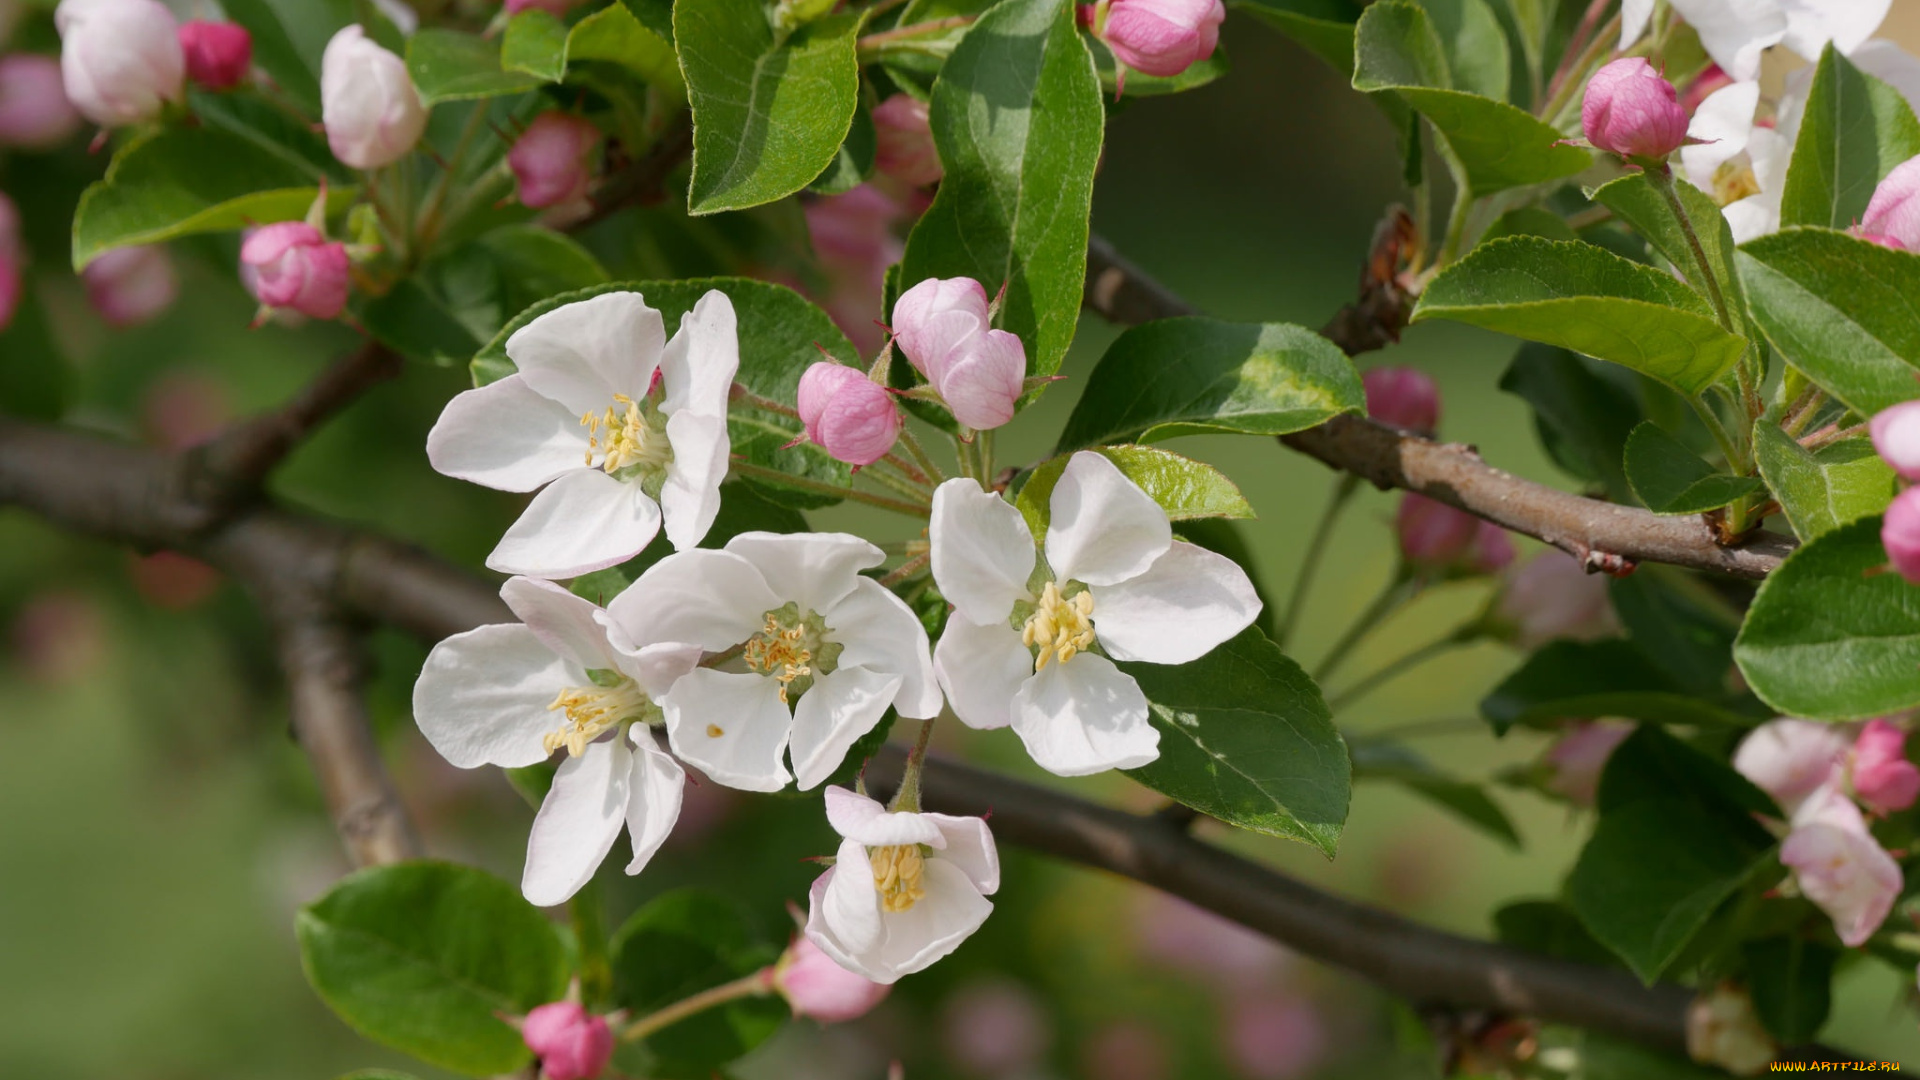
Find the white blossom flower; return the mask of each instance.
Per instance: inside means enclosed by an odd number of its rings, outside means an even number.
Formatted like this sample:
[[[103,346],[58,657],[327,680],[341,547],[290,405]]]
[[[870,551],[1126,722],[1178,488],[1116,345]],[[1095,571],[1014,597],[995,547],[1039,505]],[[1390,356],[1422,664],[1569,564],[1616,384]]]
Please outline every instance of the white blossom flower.
[[[875,982],[888,985],[943,958],[982,925],[994,906],[985,897],[997,891],[1000,878],[996,846],[984,819],[931,813],[889,812],[878,801],[832,785],[824,792],[829,822],[843,838],[832,865],[812,886],[805,935],[840,965]]]
[[[428,436],[428,457],[438,472],[517,493],[541,489],[489,556],[486,565],[501,572],[554,578],[569,577],[621,563],[640,552],[662,527],[677,550],[691,548],[704,537],[717,513],[730,450],[726,407],[739,360],[735,313],[725,293],[706,292],[666,342],[661,315],[637,292],[613,292],[557,307],[519,329],[505,345],[518,373],[453,398]]]
[[[736,536],[720,550],[689,550],[666,557],[609,603],[616,647],[635,648],[663,641],[687,641],[729,659],[681,677],[660,700],[674,753],[723,785],[751,791],[778,791],[790,778],[783,761],[790,744],[794,775],[801,789],[815,787],[832,775],[854,742],[877,726],[889,705],[908,718],[929,718],[940,712],[941,698],[933,674],[926,632],[909,607],[889,590],[858,572],[881,564],[884,552],[858,537],[836,533],[783,535],[753,531]]]
[[[1900,866],[1872,835],[1859,809],[1838,787],[1829,785],[1810,795],[1794,813],[1791,830],[1780,848],[1780,861],[1793,870],[1801,892],[1833,920],[1835,931],[1845,945],[1856,948],[1864,944],[1883,923],[1904,888]]]
[[[1810,61],[1816,61],[1829,42],[1842,54],[1850,54],[1872,36],[1886,16],[1892,0],[1671,0],[1673,10],[1695,29],[1707,54],[1736,81],[1757,79],[1763,52],[1775,45],[1782,45]],[[1654,6],[1651,0],[1623,0],[1620,50],[1630,49],[1646,31]]]
[[[1701,142],[1680,148],[1686,178],[1721,205],[1736,244],[1779,230],[1781,201],[1795,133],[1804,104],[1804,95],[1782,98],[1774,123],[1762,123],[1756,115],[1760,99],[1759,82],[1745,81],[1730,84],[1708,96],[1697,109],[1687,133]]]
[[[665,642],[622,653],[610,646],[601,608],[552,583],[518,576],[505,583],[500,594],[522,623],[483,626],[446,639],[432,649],[413,693],[415,721],[436,750],[457,768],[533,766],[563,747],[568,752],[533,823],[522,887],[527,900],[544,907],[564,902],[586,884],[625,825],[634,851],[625,872],[638,874],[670,832],[679,814],[684,774],[680,765],[657,747],[649,726],[661,718],[656,699],[700,660],[699,647]]]
[[[1043,572],[1037,575],[1034,539],[1020,511],[968,479],[949,480],[935,492],[930,531],[932,572],[942,593],[956,608],[935,651],[935,670],[956,715],[973,728],[1013,727],[1037,763],[1057,775],[1072,776],[1143,765],[1158,757],[1158,734],[1148,722],[1148,704],[1134,679],[1117,669],[1112,660],[1181,664],[1199,658],[1252,623],[1261,605],[1244,570],[1224,556],[1173,538],[1166,512],[1103,455],[1086,451],[1072,456],[1052,493]]]

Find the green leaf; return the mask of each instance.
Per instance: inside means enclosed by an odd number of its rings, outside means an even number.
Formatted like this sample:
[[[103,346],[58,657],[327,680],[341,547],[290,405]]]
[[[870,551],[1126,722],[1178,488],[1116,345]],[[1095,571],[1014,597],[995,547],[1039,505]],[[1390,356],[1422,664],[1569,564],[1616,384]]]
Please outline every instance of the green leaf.
[[[1571,910],[1560,903],[1548,900],[1527,900],[1509,904],[1494,912],[1495,937],[1502,943],[1551,957],[1599,967],[1614,966],[1618,961],[1609,950],[1595,941]]]
[[[991,293],[1006,285],[999,326],[1020,336],[1027,350],[1030,375],[1056,373],[1076,330],[1083,289],[1094,171],[1099,159],[1105,120],[1099,85],[1089,53],[1076,30],[1073,4],[1065,0],[1004,0],[980,17],[949,59],[931,93],[931,127],[946,174],[933,201],[908,239],[900,280],[907,287],[931,277],[973,277]]]
[[[1920,153],[1920,123],[1898,89],[1859,70],[1829,43],[1819,59],[1790,161],[1781,200],[1782,225],[1809,225],[1845,230],[1861,218],[1876,186],[1895,166]]]
[[[1114,341],[1093,371],[1056,447],[1056,452],[1120,441],[1156,442],[1182,435],[1225,432],[1279,436],[1313,426],[1341,413],[1364,409],[1364,393],[1354,365],[1338,347],[1312,331],[1286,324],[1240,324],[1190,317],[1159,320],[1131,328]]]
[[[1831,1008],[1831,983],[1839,951],[1793,934],[1747,942],[1741,952],[1746,963],[1748,987],[1758,1016],[1769,1032],[1784,1045],[1812,1043],[1827,1019]]]
[[[1735,646],[1735,659],[1754,692],[1784,715],[1830,720],[1865,719],[1920,705],[1920,588],[1883,569],[1888,561],[1879,539],[1880,518],[1871,517],[1834,528],[1800,546],[1760,587]]]
[[[451,307],[446,299],[428,287],[422,275],[400,280],[382,296],[357,298],[351,309],[357,318],[376,339],[408,357],[436,364],[457,364],[460,357],[470,355],[481,340]]]
[[[1691,289],[1656,269],[1629,261],[1592,245],[1521,236],[1501,239],[1481,246],[1439,274],[1426,289],[1412,317],[1414,322],[1435,318],[1457,321],[1572,350],[1634,369],[1691,396],[1701,393],[1734,366],[1746,346],[1745,340],[1722,329],[1705,301]],[[1376,8],[1404,0],[1383,0]]]
[[[1578,479],[1601,485],[1619,502],[1631,497],[1622,463],[1627,437],[1643,417],[1641,406],[1629,389],[1608,375],[1610,371],[1630,380],[1626,373],[1581,357],[1570,351],[1532,342],[1522,347],[1500,381],[1500,388],[1527,401],[1533,408],[1536,431],[1545,449],[1559,466]]]
[[[516,15],[509,21],[502,39],[500,65],[506,72],[523,74],[548,82],[559,82],[565,77],[568,60],[569,29],[558,17],[541,8],[530,8]]]
[[[1360,16],[1362,8],[1349,0],[1234,0],[1232,8],[1246,12],[1278,30],[1330,64],[1345,78],[1351,79],[1353,73],[1355,24]]]
[[[1761,847],[1769,842],[1769,835],[1753,821],[1754,815],[1780,816],[1772,799],[1726,762],[1703,751],[1660,728],[1642,724],[1610,754],[1598,788],[1596,806],[1603,815],[1642,801],[1687,802],[1691,816],[1725,818],[1721,826]]]
[[[1591,193],[1591,199],[1609,208],[1695,286],[1702,296],[1707,295],[1689,242],[1658,187],[1642,173],[1635,173],[1610,182]],[[1676,182],[1672,185],[1693,226],[1709,265],[1733,310],[1742,305],[1740,280],[1735,271],[1735,246],[1730,227],[1714,200],[1690,183]]]
[[[1482,785],[1458,779],[1437,769],[1422,756],[1401,744],[1362,739],[1349,744],[1354,781],[1383,780],[1397,783],[1432,802],[1516,851],[1521,845],[1521,839],[1508,815],[1487,793]]]
[[[1465,167],[1473,195],[1484,196],[1514,187],[1559,179],[1583,171],[1592,161],[1589,151],[1561,144],[1561,133],[1519,108],[1474,92],[1473,83],[1486,83],[1490,78],[1476,62],[1460,82],[1449,68],[1445,43],[1429,12],[1410,0],[1381,0],[1369,6],[1356,27],[1353,87],[1371,93],[1392,91],[1435,126]],[[1460,32],[1471,38],[1468,16],[1461,16]]]
[[[1722,507],[1763,488],[1760,479],[1720,473],[1657,425],[1645,420],[1630,435],[1624,450],[1624,471],[1637,497],[1654,513],[1664,515],[1688,515]]]
[[[225,92],[189,91],[189,106],[201,123],[245,138],[264,150],[287,161],[316,180],[325,177],[329,184],[353,185],[359,175],[335,159],[324,135],[281,104],[273,103],[257,90],[239,89]]]
[[[319,76],[321,55],[332,35],[354,19],[352,0],[225,0],[220,6],[228,18],[250,31],[254,62],[271,75],[276,85],[292,97],[305,111],[318,116],[320,108]]]
[[[502,68],[501,40],[440,28],[427,28],[418,32],[408,41],[406,55],[408,71],[423,103],[430,107],[444,101],[477,99],[523,92],[541,84],[542,78]]]
[[[1259,631],[1249,628],[1197,661],[1183,665],[1121,664],[1121,669],[1137,680],[1150,705],[1150,719],[1161,735],[1159,759],[1127,773],[1137,781],[1206,814],[1245,829],[1305,842],[1333,858],[1349,804],[1351,770],[1345,746],[1315,683]]]
[[[1776,425],[1761,422],[1755,424],[1753,442],[1759,469],[1800,540],[1810,540],[1837,527],[1884,511],[1896,490],[1894,471],[1876,454],[1869,438],[1847,438],[1810,452]]]
[[[473,868],[423,861],[369,869],[351,875],[297,915],[296,926],[303,966],[317,993],[346,1022],[367,1037],[441,1067],[475,1076],[515,1071],[531,1059],[517,1032],[495,1014],[524,1012],[563,995],[568,977],[567,950],[554,926],[511,885]]]
[[[1644,565],[1634,574],[1607,582],[1610,602],[1640,654],[1679,685],[1709,699],[1722,698],[1732,666],[1731,646],[1738,629],[1738,614],[1697,578]]]
[[[674,44],[673,12],[674,0],[622,0],[622,4],[643,26],[670,46]]]
[[[0,332],[0,412],[8,416],[47,421],[57,421],[65,411],[73,392],[74,372],[51,333],[47,311],[35,295],[30,278],[24,283],[13,318]]]
[[[859,91],[855,39],[865,16],[857,13],[830,16],[807,23],[783,40],[777,37],[760,0],[679,0],[674,7],[675,36],[694,117],[694,155],[688,208],[697,215],[740,209],[778,200],[804,188],[832,163],[850,128]]]
[[[1161,449],[1130,445],[1099,447],[1095,451],[1114,463],[1126,477],[1155,499],[1173,521],[1212,517],[1251,518],[1254,512],[1237,487],[1214,467]],[[1062,454],[1034,468],[1015,500],[1036,539],[1044,536],[1050,516],[1050,496],[1071,455]]]
[[[154,243],[196,233],[235,231],[251,225],[303,218],[317,196],[319,173],[299,167],[286,157],[266,150],[253,141],[224,130],[185,127],[166,130],[128,144],[117,153],[104,179],[90,186],[82,196],[74,220],[73,264],[77,271],[104,252],[118,247]],[[332,187],[328,206],[336,211],[351,203],[358,193],[353,187]]]
[[[574,25],[567,43],[569,61],[602,61],[620,66],[638,77],[659,92],[668,102],[677,103],[687,100],[687,90],[669,28],[664,32],[645,16],[637,17],[631,6],[615,4],[589,15]]]
[[[1509,95],[1511,58],[1506,36],[1495,13],[1486,0],[1421,0],[1421,6],[1440,41],[1452,88],[1495,101],[1506,101]]]
[[[610,949],[616,1003],[641,1017],[691,995],[747,975],[770,963],[778,953],[755,936],[743,915],[727,896],[684,888],[661,895],[637,911],[614,935]],[[741,1056],[772,1034],[791,1013],[783,1000],[776,996],[738,1000],[695,1014],[650,1036],[644,1043],[655,1059],[647,1075],[704,1078],[720,1065]]]
[[[826,195],[843,194],[864,182],[873,173],[875,152],[877,148],[877,132],[872,119],[871,111],[864,100],[859,103],[846,139],[836,154],[833,162],[809,186],[811,191]]]
[[[1556,727],[1564,719],[1621,717],[1654,723],[1745,727],[1754,721],[1693,692],[1664,672],[1631,643],[1617,639],[1592,642],[1555,641],[1540,649],[1482,700],[1479,710],[1500,735],[1515,726]]]
[[[670,334],[684,314],[711,288],[728,295],[737,315],[741,361],[736,381],[759,396],[782,402],[794,402],[801,373],[822,357],[816,343],[844,362],[856,363],[856,351],[824,312],[785,286],[745,278],[725,277],[647,282],[615,282],[547,298],[516,315],[474,356],[471,367],[476,385],[484,385],[514,372],[504,346],[515,331],[551,309],[610,291],[638,291],[662,314]],[[785,448],[803,429],[796,419],[735,404],[729,420],[733,454],[753,464],[843,487],[851,486],[850,469],[810,442]],[[819,494],[755,482],[756,489],[785,504],[806,509],[838,501]]]
[[[1891,250],[1834,230],[1793,228],[1743,244],[1738,259],[1754,319],[1783,358],[1854,410],[1866,416],[1916,395],[1916,372],[1920,372],[1920,319],[1914,316],[1913,298],[1920,294],[1920,255]]]

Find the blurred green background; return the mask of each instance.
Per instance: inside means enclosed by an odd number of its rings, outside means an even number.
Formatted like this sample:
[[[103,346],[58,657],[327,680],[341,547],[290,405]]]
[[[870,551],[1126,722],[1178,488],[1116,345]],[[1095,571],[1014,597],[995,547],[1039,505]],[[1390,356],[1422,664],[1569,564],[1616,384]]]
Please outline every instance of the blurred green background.
[[[18,512],[0,511],[0,624],[10,628],[0,678],[0,1075],[36,1078],[322,1078],[380,1063],[436,1075],[358,1038],[321,1005],[300,978],[291,914],[347,869],[295,745],[264,629],[239,590],[164,555],[150,558],[57,534]],[[1284,955],[1120,880],[1013,855],[994,919],[953,957],[904,983],[876,1014],[838,1029],[794,1023],[738,1070],[749,1078],[879,1077],[897,1056],[911,1077],[1368,1077],[1424,1075],[1395,1045],[1391,1004],[1354,979]],[[1391,133],[1380,115],[1321,62],[1237,14],[1225,29],[1233,73],[1193,94],[1129,102],[1111,123],[1094,224],[1139,264],[1213,315],[1318,325],[1352,294],[1374,221],[1399,196]],[[73,183],[102,162],[79,154],[11,161],[1,186],[20,200],[73,387],[69,422],[160,443],[281,399],[354,339],[338,327],[246,329],[253,307],[231,276],[232,242],[179,245],[183,298],[163,319],[124,334],[104,330],[59,268]],[[1497,790],[1526,840],[1513,851],[1394,787],[1361,783],[1338,858],[1329,863],[1302,846],[1203,827],[1205,835],[1321,886],[1456,931],[1484,935],[1501,903],[1554,893],[1588,826],[1560,804]],[[386,529],[475,567],[516,508],[516,499],[436,476],[423,457],[424,435],[445,399],[467,384],[464,369],[417,367],[377,390],[302,449],[274,485],[291,502]],[[831,838],[814,800],[738,796],[707,785],[692,792],[675,841],[640,879],[609,878],[614,919],[666,888],[699,883],[736,895],[772,940],[785,935],[783,901],[800,900]],[[425,650],[384,631],[373,638],[376,706],[394,771],[435,856],[475,863],[517,882],[529,813],[495,770],[461,773],[442,764],[412,729],[406,700]],[[1421,326],[1381,360],[1418,365],[1438,377],[1445,396],[1443,430],[1521,475],[1553,480],[1522,404],[1494,390],[1514,343],[1460,328]],[[1245,526],[1263,584],[1283,601],[1333,478],[1323,467],[1261,439],[1195,438],[1174,445],[1236,478],[1261,516]],[[1340,525],[1292,650],[1309,667],[1390,573],[1392,496],[1365,491]],[[1483,644],[1417,670],[1338,718],[1352,732],[1475,716],[1476,701],[1515,661],[1503,648]],[[1865,1054],[1920,1062],[1907,975],[1864,964],[1846,974],[1827,1039]],[[1114,329],[1089,316],[1059,384],[999,439],[1003,464],[1041,458]],[[1484,584],[1440,588],[1368,643],[1348,677],[1429,640],[1484,601]],[[1537,755],[1543,743],[1524,731],[1499,742],[1467,726],[1415,740],[1438,763],[1474,779]],[[1008,733],[977,734],[945,724],[940,748],[1045,782]],[[1143,809],[1157,799],[1120,777],[1072,783],[1073,790]],[[898,518],[835,509],[813,523],[898,536]]]

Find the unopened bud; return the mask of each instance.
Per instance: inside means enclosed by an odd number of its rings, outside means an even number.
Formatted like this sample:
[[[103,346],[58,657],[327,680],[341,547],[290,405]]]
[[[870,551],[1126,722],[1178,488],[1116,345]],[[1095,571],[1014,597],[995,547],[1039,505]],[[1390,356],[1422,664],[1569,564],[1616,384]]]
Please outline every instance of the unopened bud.
[[[264,306],[289,309],[314,318],[329,319],[338,316],[347,302],[350,280],[350,262],[343,242],[330,242],[317,228],[304,222],[271,223],[252,232],[241,247],[240,261],[247,270],[250,288]]]
[[[323,52],[321,80],[323,126],[336,159],[353,168],[372,169],[388,165],[407,154],[422,137],[428,115],[400,57],[369,39],[359,25],[351,24],[336,32]]]
[[[1478,524],[1473,542],[1470,546],[1464,568],[1472,574],[1492,574],[1504,570],[1513,562],[1517,554],[1507,530],[1482,519]]]
[[[873,109],[872,116],[876,132],[875,169],[906,184],[920,187],[941,180],[943,170],[930,130],[928,105],[905,94],[896,93]]]
[[[1646,60],[1635,57],[1616,60],[1602,67],[1589,81],[1582,107],[1582,127],[1589,141],[1596,147],[1630,158],[1662,160],[1677,150],[1686,139],[1689,117],[1679,104],[1674,86],[1656,72]]]
[[[517,181],[519,200],[529,208],[541,209],[576,201],[586,196],[592,177],[592,157],[602,138],[600,130],[585,118],[561,111],[548,111],[536,117],[514,144],[506,159]]]
[[[857,466],[867,466],[883,457],[897,441],[903,421],[891,394],[858,370],[829,361],[815,362],[804,372],[798,386],[797,409],[804,424],[808,440],[824,448],[834,459]]]
[[[1869,426],[1871,441],[1877,453],[1896,473],[1908,480],[1920,480],[1920,400],[1903,402],[1886,408],[1873,416]]]
[[[1633,725],[1619,721],[1600,720],[1572,724],[1546,752],[1542,760],[1548,770],[1544,783],[1545,789],[1577,806],[1591,807],[1594,803],[1601,774],[1612,753],[1634,730]]]
[[[526,1015],[521,1030],[524,1042],[540,1059],[544,1080],[591,1080],[605,1069],[612,1055],[614,1039],[605,1017],[588,1014],[581,1005],[569,1000],[537,1006]]]
[[[180,26],[178,35],[185,57],[187,75],[194,82],[207,88],[219,90],[236,86],[246,79],[251,69],[252,45],[250,33],[238,23],[194,20]]]
[[[1910,251],[1920,251],[1920,156],[1915,156],[1895,167],[1877,186],[1861,219],[1855,229],[1856,234],[1884,245]],[[1886,244],[1887,239],[1894,240],[1893,244]]]
[[[1367,415],[1384,423],[1416,432],[1430,434],[1437,430],[1440,408],[1439,391],[1433,379],[1419,369],[1403,366],[1386,366],[1369,369],[1362,376]]]
[[[82,275],[91,303],[111,326],[124,328],[150,320],[172,305],[178,294],[178,284],[171,258],[163,247],[155,245],[118,248],[100,255],[88,264]]]
[[[1114,0],[1108,8],[1101,36],[1120,64],[1144,74],[1163,77],[1178,76],[1193,64],[1210,58],[1217,46],[1219,29],[1226,15],[1222,0]]]
[[[1852,783],[1855,794],[1861,802],[1882,815],[1909,808],[1920,795],[1920,770],[1905,755],[1906,732],[1883,719],[1874,719],[1867,723],[1856,740],[1853,749]]]
[[[61,65],[67,98],[88,118],[105,127],[129,125],[155,119],[169,102],[181,99],[186,66],[174,17],[159,0],[62,0],[54,16],[62,39]]]
[[[877,983],[843,968],[804,935],[797,935],[793,942],[771,970],[772,986],[788,1001],[795,1017],[809,1017],[824,1023],[839,1023],[853,1020],[869,1012],[888,996],[892,986]]]
[[[1410,492],[1404,495],[1396,514],[1395,527],[1401,553],[1406,562],[1423,571],[1443,570],[1461,561],[1467,556],[1479,530],[1480,518],[1416,493]]]
[[[1886,510],[1881,531],[1881,539],[1893,568],[1910,583],[1920,584],[1920,487],[1911,487],[1896,496]]]
[[[0,58],[0,145],[28,149],[46,149],[63,143],[78,130],[83,119],[66,96],[59,61],[51,57],[17,52]]]
[[[1587,573],[1579,562],[1561,550],[1551,548],[1517,567],[1510,575],[1493,611],[1497,621],[1518,647],[1529,650],[1555,639],[1593,640],[1618,633],[1619,625],[1608,596],[1606,576]]]
[[[1023,343],[1015,334],[989,328],[989,306],[983,285],[970,278],[923,280],[901,296],[894,307],[894,328],[900,348],[935,389],[960,423],[976,430],[994,429],[1010,420],[1025,389],[1026,356]]]

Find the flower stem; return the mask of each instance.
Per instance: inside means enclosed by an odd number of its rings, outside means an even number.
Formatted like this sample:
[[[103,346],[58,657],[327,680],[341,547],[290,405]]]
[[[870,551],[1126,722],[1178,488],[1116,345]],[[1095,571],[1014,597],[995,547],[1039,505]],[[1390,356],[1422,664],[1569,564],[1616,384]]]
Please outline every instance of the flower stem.
[[[875,467],[886,462],[883,458],[881,463],[861,468],[853,475],[884,486],[916,502],[922,502],[930,499],[930,493],[924,485],[915,483],[908,477],[887,469]]]
[[[920,811],[920,780],[936,717],[924,720],[914,745],[910,750],[899,787],[888,808],[890,812],[916,813]]]
[[[923,487],[930,487],[934,484],[929,475],[906,459],[893,452],[888,452],[881,460],[895,469],[910,480]]]
[[[868,59],[870,54],[877,51],[881,45],[969,25],[977,19],[976,15],[958,15],[912,24],[870,34],[859,38],[856,44],[863,60]]]
[[[607,936],[603,900],[597,877],[590,880],[568,903],[569,921],[579,948],[579,974],[582,996],[590,1008],[608,1000],[612,991],[612,974],[607,948]]]
[[[1424,580],[1410,573],[1403,565],[1396,569],[1395,575],[1367,608],[1361,613],[1319,663],[1312,674],[1316,682],[1322,682],[1335,671],[1357,645],[1382,624],[1388,616],[1417,594],[1424,585]]]
[[[1477,620],[1458,628],[1436,640],[1406,653],[1364,676],[1348,687],[1328,699],[1329,708],[1337,711],[1416,666],[1451,649],[1467,644],[1479,636],[1479,624]]]
[[[911,456],[928,478],[930,483],[936,486],[946,478],[943,473],[932,460],[908,425],[903,424],[900,434],[900,442],[905,445]]]
[[[738,383],[734,383],[730,393],[730,400],[792,419],[801,419],[796,409],[781,402],[759,395]]]
[[[1316,574],[1336,521],[1358,488],[1359,479],[1351,474],[1343,474],[1337,480],[1307,547],[1283,616],[1275,631],[1274,642],[1283,649],[1302,613],[1308,589]]]
[[[1706,292],[1714,307],[1722,328],[1729,333],[1734,333],[1731,315],[1719,281],[1709,261],[1697,232],[1676,191],[1670,167],[1663,166],[1657,170],[1646,170],[1649,180],[1661,194],[1687,241]]]
[[[895,499],[852,488],[796,476],[773,469],[755,465],[736,459],[729,464],[733,475],[744,478],[756,479],[801,490],[852,500],[918,518],[927,518],[930,514],[930,507],[923,503]]]
[[[980,471],[979,479],[984,489],[992,490],[994,481],[994,433],[991,429],[976,433],[976,446]]]
[[[692,995],[635,1021],[622,1030],[621,1039],[628,1041],[638,1041],[685,1019],[711,1008],[743,998],[765,996],[773,991],[773,970],[771,966],[738,979]]]
[[[878,579],[880,585],[890,588],[912,577],[923,570],[930,561],[930,553],[922,553],[909,559],[900,566]]]

